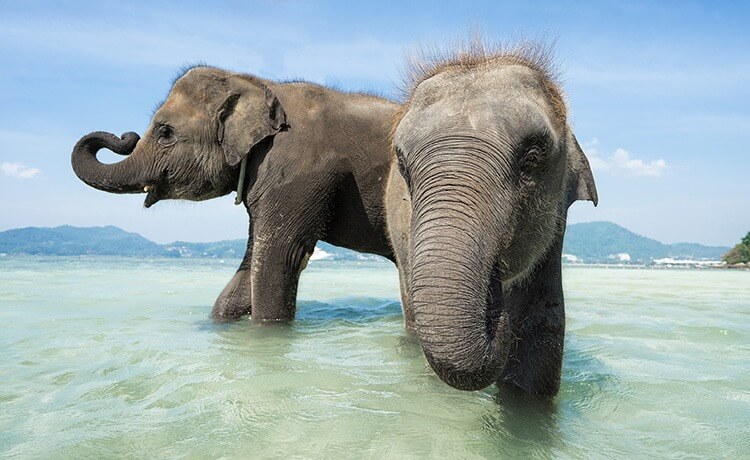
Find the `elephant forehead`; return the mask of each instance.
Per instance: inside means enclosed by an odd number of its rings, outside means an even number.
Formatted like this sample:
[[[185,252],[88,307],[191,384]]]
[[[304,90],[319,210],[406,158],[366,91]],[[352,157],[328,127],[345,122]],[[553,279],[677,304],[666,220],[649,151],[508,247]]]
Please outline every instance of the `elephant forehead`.
[[[538,100],[508,92],[496,91],[485,91],[480,95],[459,95],[453,94],[436,100],[429,105],[413,106],[409,108],[402,118],[396,130],[394,138],[396,145],[403,149],[409,143],[421,144],[428,139],[437,139],[451,133],[475,134],[480,136],[484,134],[500,135],[509,140],[521,138],[530,133],[544,130],[552,124],[548,112]]]
[[[460,114],[468,116],[475,121],[482,118],[481,113],[526,111],[534,108],[542,113],[558,127],[562,127],[566,121],[566,109],[562,96],[557,88],[548,83],[546,79],[535,70],[523,65],[512,64],[481,66],[470,71],[463,69],[448,69],[420,83],[409,102],[409,111],[419,111],[432,107],[438,109],[445,115],[453,115]]]
[[[160,109],[160,115],[171,119],[176,118],[184,120],[200,119],[205,117],[204,111],[193,101],[191,97],[183,92],[178,90],[173,90]]]

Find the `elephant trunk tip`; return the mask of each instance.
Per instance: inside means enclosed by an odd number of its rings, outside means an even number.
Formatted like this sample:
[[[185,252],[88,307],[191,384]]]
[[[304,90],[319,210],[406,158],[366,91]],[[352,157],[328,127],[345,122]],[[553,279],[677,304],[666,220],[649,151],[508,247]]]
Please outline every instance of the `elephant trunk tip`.
[[[432,347],[423,345],[423,350],[428,362],[440,379],[452,387],[460,390],[469,391],[481,390],[491,385],[497,381],[507,360],[510,340],[510,330],[506,316],[502,315],[497,320],[492,331],[488,330],[486,335],[474,341],[473,345],[484,349],[479,350],[475,349],[471,351],[457,350],[449,355],[436,352]]]
[[[423,277],[417,274],[418,282],[412,285],[417,327],[424,353],[431,367],[444,382],[457,389],[470,391],[483,389],[497,381],[507,361],[511,342],[511,328],[502,287],[501,267],[499,262],[489,262],[457,267],[455,262],[449,260],[451,254],[441,254],[431,267],[434,273],[468,272],[477,275],[464,279],[436,279],[434,274]],[[472,288],[472,281],[486,285],[484,291]],[[430,253],[440,253],[432,248],[428,248]]]
[[[119,144],[118,149],[111,149],[116,153],[123,155],[129,155],[135,148],[140,139],[140,137],[137,133],[133,132],[127,132],[120,135]]]
[[[74,154],[77,152],[88,153],[94,155],[102,148],[106,148],[118,154],[126,156],[130,154],[134,149],[141,137],[135,132],[128,132],[124,133],[119,137],[111,133],[102,131],[96,131],[83,136],[76,144],[74,148]]]

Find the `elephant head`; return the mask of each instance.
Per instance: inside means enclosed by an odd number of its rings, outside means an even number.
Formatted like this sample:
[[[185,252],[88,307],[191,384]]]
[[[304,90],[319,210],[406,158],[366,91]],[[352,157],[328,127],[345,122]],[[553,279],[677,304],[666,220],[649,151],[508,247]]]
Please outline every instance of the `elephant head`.
[[[598,200],[590,167],[568,124],[565,104],[560,90],[544,66],[544,54],[523,50],[511,53],[491,53],[482,48],[418,66],[411,84],[408,100],[397,117],[393,133],[393,143],[411,200],[410,245],[411,269],[408,284],[416,328],[426,358],[439,377],[451,386],[466,390],[481,389],[496,381],[506,362],[511,338],[511,319],[504,301],[507,291],[524,280],[564,232],[567,209],[574,200]]]
[[[284,129],[286,122],[285,112],[276,97],[262,80],[209,67],[194,67],[176,80],[166,100],[155,113],[143,139],[134,133],[126,133],[120,138],[105,132],[90,133],[79,140],[72,153],[72,167],[82,181],[95,188],[112,193],[148,193],[143,206],[148,207],[163,199],[205,200],[230,193],[237,184],[239,164],[249,153],[254,145]],[[96,155],[101,147],[129,157],[119,163],[108,165],[97,160]]]

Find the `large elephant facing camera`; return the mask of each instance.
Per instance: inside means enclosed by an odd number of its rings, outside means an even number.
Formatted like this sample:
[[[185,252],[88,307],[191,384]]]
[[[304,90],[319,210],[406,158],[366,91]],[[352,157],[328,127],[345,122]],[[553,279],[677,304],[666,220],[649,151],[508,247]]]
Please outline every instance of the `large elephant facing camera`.
[[[561,279],[561,251],[568,207],[576,200],[599,200],[589,165],[569,125],[563,95],[547,69],[544,49],[530,48],[494,53],[476,44],[468,50],[415,65],[408,100],[396,118],[393,140],[399,163],[392,168],[388,189],[388,221],[406,294],[405,314],[417,333],[428,362],[443,381],[462,390],[482,389],[494,382],[514,384],[530,394],[553,395],[559,388],[563,352],[564,306]]]
[[[290,320],[294,317],[298,278],[318,239],[359,251],[381,255],[394,260],[387,235],[384,212],[385,184],[393,156],[388,139],[389,123],[399,105],[370,95],[343,93],[305,82],[280,83],[209,67],[194,67],[176,81],[165,102],[157,110],[143,138],[131,132],[119,137],[99,131],[82,137],[72,153],[72,167],[80,179],[95,188],[114,193],[146,193],[144,206],[149,207],[164,199],[204,200],[228,194],[239,186],[250,220],[247,251],[237,273],[219,296],[211,314],[217,320],[235,319],[248,313],[257,322]],[[110,166],[97,161],[96,154],[101,147],[129,157]]]

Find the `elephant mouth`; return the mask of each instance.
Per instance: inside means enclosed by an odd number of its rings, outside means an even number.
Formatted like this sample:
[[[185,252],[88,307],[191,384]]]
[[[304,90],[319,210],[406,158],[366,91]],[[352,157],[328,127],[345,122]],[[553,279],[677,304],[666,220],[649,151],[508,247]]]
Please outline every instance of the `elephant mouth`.
[[[144,192],[146,193],[146,197],[144,200],[144,207],[149,208],[159,201],[161,198],[158,189],[157,185],[146,185],[144,188]]]
[[[146,194],[143,204],[145,208],[149,208],[158,202],[167,197],[169,193],[166,181],[167,171],[163,171],[158,180],[148,184],[144,185],[143,190]]]

